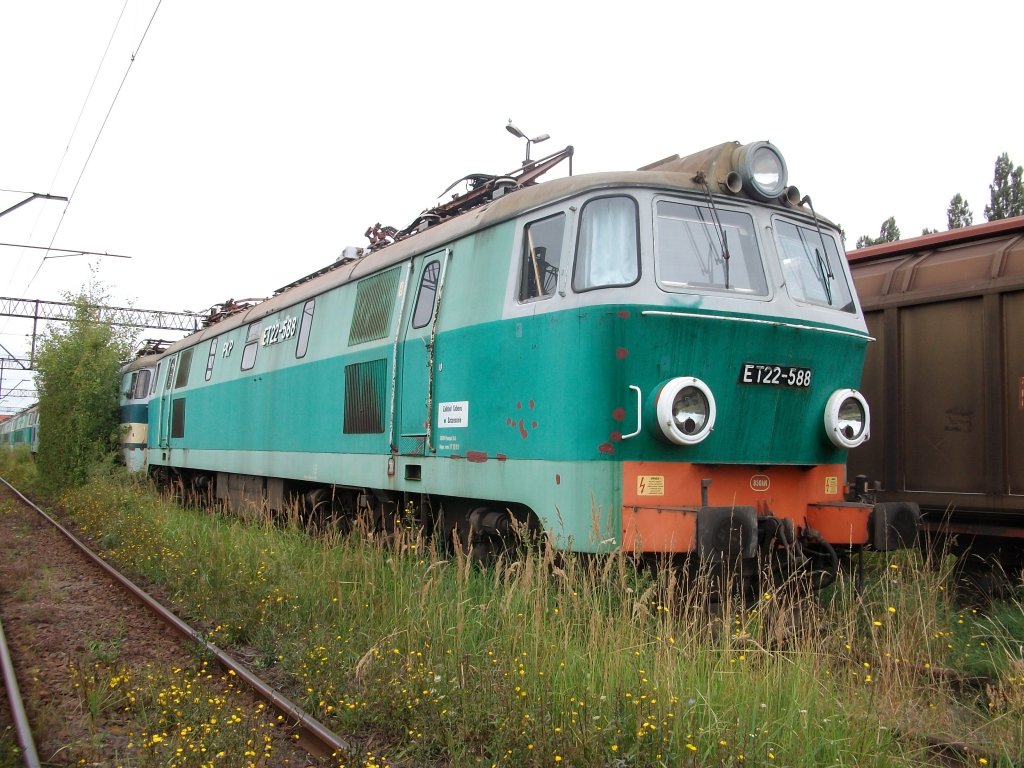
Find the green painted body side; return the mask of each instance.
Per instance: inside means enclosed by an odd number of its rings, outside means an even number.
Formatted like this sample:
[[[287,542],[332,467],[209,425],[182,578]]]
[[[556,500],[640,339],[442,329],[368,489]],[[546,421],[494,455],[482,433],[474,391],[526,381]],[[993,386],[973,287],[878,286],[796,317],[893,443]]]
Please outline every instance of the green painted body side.
[[[469,428],[438,432],[456,438],[461,450],[539,459],[611,461],[684,461],[713,464],[813,464],[843,462],[845,453],[828,442],[822,420],[827,399],[837,387],[858,387],[866,340],[809,329],[750,324],[722,319],[702,319],[643,315],[636,305],[590,308],[466,328],[439,337],[437,354],[444,366],[436,385],[437,401],[470,401]],[[704,379],[716,397],[719,415],[714,433],[700,445],[687,447],[671,445],[654,435],[651,399],[664,381],[683,374]],[[813,369],[812,385],[806,389],[739,384],[742,364],[748,362],[801,366]],[[622,442],[621,436],[636,430],[638,400],[629,385],[638,386],[644,394],[643,431],[636,437]],[[443,450],[446,440],[440,439],[436,448]]]
[[[615,540],[621,533],[621,461],[684,461],[704,463],[781,464],[811,465],[845,460],[826,438],[821,418],[827,398],[837,386],[857,386],[864,341],[810,330],[748,325],[728,321],[643,316],[635,306],[566,311],[515,321],[500,321],[451,331],[438,335],[434,425],[425,456],[404,457],[393,477],[387,476],[388,434],[344,435],[344,365],[383,352],[355,353],[183,391],[186,401],[185,438],[170,438],[170,464],[360,486],[518,502],[534,509],[549,532],[576,543]],[[638,386],[648,400],[662,381],[677,375],[697,375],[706,381],[717,396],[719,415],[715,431],[701,446],[672,446],[651,433],[652,413],[644,413],[641,434],[622,441],[637,422],[637,401],[629,385]],[[738,384],[740,366],[750,361],[811,367],[815,377],[809,389],[786,389]],[[454,401],[468,404],[468,427],[440,428],[436,408]],[[420,480],[406,481],[403,466],[420,463]],[[424,403],[400,398],[399,407],[426,411]],[[595,533],[595,517],[606,523]]]
[[[38,404],[34,404],[0,423],[0,445],[10,447],[21,445],[28,445],[33,453],[38,452],[39,433]]]
[[[36,435],[36,427],[24,427],[10,431],[7,443],[12,446],[23,445],[28,445],[34,448],[37,444]]]

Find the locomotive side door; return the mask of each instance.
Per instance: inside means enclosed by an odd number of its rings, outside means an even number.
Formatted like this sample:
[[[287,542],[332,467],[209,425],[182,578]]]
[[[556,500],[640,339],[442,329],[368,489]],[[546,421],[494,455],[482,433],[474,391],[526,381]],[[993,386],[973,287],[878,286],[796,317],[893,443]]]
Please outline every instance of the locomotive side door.
[[[401,350],[398,356],[399,366],[397,401],[398,406],[396,444],[399,453],[406,455],[428,455],[434,448],[432,443],[435,427],[432,423],[433,390],[436,371],[435,344],[446,268],[451,254],[449,248],[413,259],[413,285],[415,293],[399,334]]]
[[[160,392],[160,403],[158,429],[158,447],[163,448],[169,447],[169,439],[171,411],[170,402],[171,386],[174,380],[178,354],[176,354],[168,360],[167,373],[163,386]]]

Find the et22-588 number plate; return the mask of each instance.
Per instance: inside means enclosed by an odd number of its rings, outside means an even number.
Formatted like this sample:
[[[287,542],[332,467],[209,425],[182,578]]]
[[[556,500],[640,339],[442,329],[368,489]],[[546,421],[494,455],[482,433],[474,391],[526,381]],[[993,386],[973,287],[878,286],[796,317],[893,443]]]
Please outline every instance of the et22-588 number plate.
[[[812,375],[812,369],[801,367],[751,363],[744,363],[741,368],[739,382],[745,384],[806,388],[810,386]]]

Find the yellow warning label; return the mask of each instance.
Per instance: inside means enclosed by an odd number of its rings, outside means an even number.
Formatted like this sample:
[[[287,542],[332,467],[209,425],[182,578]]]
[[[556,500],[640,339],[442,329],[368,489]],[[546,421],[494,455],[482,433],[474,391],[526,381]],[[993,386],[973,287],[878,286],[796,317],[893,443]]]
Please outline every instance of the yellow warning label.
[[[663,496],[665,493],[665,480],[664,476],[642,476],[637,476],[637,495],[642,496]]]
[[[833,495],[838,494],[838,476],[827,476],[825,479],[825,495]]]

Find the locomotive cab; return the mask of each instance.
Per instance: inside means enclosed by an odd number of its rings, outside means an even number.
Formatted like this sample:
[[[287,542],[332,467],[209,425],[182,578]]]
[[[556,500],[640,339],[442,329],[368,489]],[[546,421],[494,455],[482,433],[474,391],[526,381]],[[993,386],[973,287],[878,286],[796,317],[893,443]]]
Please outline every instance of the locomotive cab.
[[[608,494],[620,494],[620,509],[594,511],[603,521],[601,540],[648,554],[695,554],[704,559],[751,558],[777,548],[798,549],[823,568],[834,569],[840,551],[908,547],[916,536],[917,512],[913,505],[875,508],[870,499],[854,496],[845,479],[845,453],[870,438],[870,407],[858,388],[868,336],[836,227],[814,213],[787,180],[785,160],[774,146],[760,141],[752,145],[725,144],[689,158],[671,158],[590,188],[521,217],[505,311],[526,343],[497,353],[512,367],[544,370],[549,392],[572,391],[561,405],[578,420],[559,419],[554,423],[621,469]],[[577,546],[587,532],[578,527],[566,534]],[[530,398],[537,410],[553,398],[547,393]],[[589,474],[580,484],[589,490],[603,481]],[[526,329],[541,326],[535,338]]]

